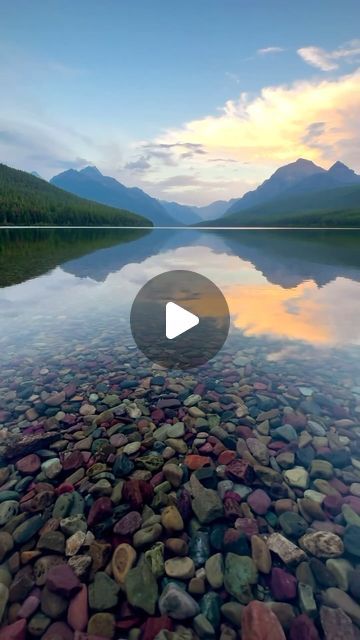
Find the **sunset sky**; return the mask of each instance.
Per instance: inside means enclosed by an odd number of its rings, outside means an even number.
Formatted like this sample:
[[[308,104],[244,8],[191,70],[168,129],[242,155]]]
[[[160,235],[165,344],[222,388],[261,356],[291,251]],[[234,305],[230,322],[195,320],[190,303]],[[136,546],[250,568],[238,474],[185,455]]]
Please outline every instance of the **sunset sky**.
[[[300,3],[283,0],[184,0],[178,3],[167,0],[77,0],[32,0],[0,0],[0,162],[49,177],[70,167],[80,168],[90,163],[129,186],[139,186],[155,197],[192,204],[204,204],[220,198],[238,197],[268,177],[279,166],[303,156],[327,168],[338,159],[360,172],[360,4],[358,0],[304,0]]]

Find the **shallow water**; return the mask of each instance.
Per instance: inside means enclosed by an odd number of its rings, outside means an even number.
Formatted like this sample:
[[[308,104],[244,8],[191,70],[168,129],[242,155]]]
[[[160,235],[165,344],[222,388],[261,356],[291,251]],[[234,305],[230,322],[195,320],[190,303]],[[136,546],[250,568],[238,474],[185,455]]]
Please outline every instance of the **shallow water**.
[[[344,231],[223,231],[171,230],[135,231],[128,230],[16,229],[0,231],[0,339],[3,357],[10,359],[15,350],[19,358],[22,352],[35,358],[58,349],[65,350],[74,339],[87,345],[94,339],[98,345],[99,331],[108,332],[119,347],[128,330],[130,306],[139,288],[151,277],[172,269],[190,269],[210,278],[221,288],[229,304],[233,329],[245,338],[269,341],[269,345],[275,341],[285,357],[289,350],[306,353],[310,347],[317,349],[317,356],[320,360],[341,347],[354,356],[360,344],[360,233]]]
[[[347,597],[360,600],[359,550],[360,514],[360,233],[352,231],[238,231],[78,229],[0,229],[0,531],[10,532],[16,544],[6,549],[1,567],[11,591],[2,624],[12,623],[33,583],[34,576],[48,551],[63,555],[70,538],[62,519],[76,515],[88,530],[87,541],[65,555],[84,585],[91,585],[90,612],[111,609],[106,622],[117,627],[116,638],[128,638],[126,629],[159,624],[151,616],[167,611],[164,556],[159,574],[146,585],[150,569],[140,559],[133,574],[138,598],[132,599],[131,585],[126,584],[126,600],[94,601],[102,596],[103,580],[112,581],[105,574],[112,551],[112,573],[120,584],[116,557],[129,543],[149,554],[164,553],[163,541],[172,531],[171,525],[144,543],[138,539],[146,530],[146,499],[150,498],[156,522],[163,517],[163,507],[175,501],[179,509],[176,548],[186,541],[187,565],[202,567],[210,553],[222,552],[225,564],[224,587],[218,596],[202,578],[202,591],[187,583],[193,613],[181,612],[186,627],[199,608],[215,626],[209,637],[218,637],[220,623],[230,623],[220,603],[248,605],[249,600],[291,602],[291,616],[302,614],[304,606],[295,588],[307,578],[295,564],[306,557],[313,571],[314,592],[305,608],[320,630],[344,625],[344,637],[355,637],[351,620],[360,625],[360,607]],[[231,331],[223,348],[211,361],[192,371],[165,371],[153,365],[136,348],[129,327],[130,306],[142,285],[153,276],[174,269],[190,269],[210,278],[224,292],[231,314]],[[34,597],[51,619],[59,619],[62,634],[70,638],[77,627],[78,606],[52,611],[52,595],[44,589]],[[326,558],[348,559],[349,585],[323,574]],[[288,536],[309,554],[295,547],[296,562],[284,560],[274,530]],[[239,587],[244,564],[261,566],[254,582]],[[166,461],[175,462],[182,484],[164,482]],[[30,633],[44,620],[36,612],[31,619],[16,622]],[[31,573],[29,590],[18,594],[17,582],[22,571]],[[266,567],[250,542],[254,533],[264,536],[256,541],[266,553]],[[125,513],[136,519],[138,531],[123,533]],[[338,605],[352,618],[340,619],[322,604]],[[276,591],[290,571],[293,583],[289,594]],[[133,484],[145,480],[139,504]],[[174,549],[165,549],[169,577]],[[200,533],[190,517],[193,512],[202,524]],[[196,472],[206,486],[217,489],[204,494]],[[15,550],[19,550],[25,565],[20,570]],[[309,637],[318,638],[309,617]],[[266,608],[258,614],[267,627]],[[88,617],[86,600],[83,614],[85,629]],[[174,433],[162,442],[164,429]],[[279,628],[273,638],[284,638]]]

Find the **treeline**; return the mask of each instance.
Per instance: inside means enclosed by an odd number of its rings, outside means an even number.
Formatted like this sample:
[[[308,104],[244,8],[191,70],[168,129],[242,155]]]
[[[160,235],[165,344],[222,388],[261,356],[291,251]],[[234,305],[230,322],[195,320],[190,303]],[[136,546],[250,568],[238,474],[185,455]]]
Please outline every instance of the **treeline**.
[[[63,263],[80,257],[101,249],[135,241],[152,231],[144,229],[74,229],[66,228],[56,229],[36,228],[30,229],[2,228],[0,232],[0,287],[4,287],[19,283],[43,274]]]
[[[123,210],[96,203],[71,194],[25,172],[10,168],[4,164],[0,164],[0,225],[17,225],[30,226],[34,225],[85,226],[152,226],[151,222],[145,217]]]

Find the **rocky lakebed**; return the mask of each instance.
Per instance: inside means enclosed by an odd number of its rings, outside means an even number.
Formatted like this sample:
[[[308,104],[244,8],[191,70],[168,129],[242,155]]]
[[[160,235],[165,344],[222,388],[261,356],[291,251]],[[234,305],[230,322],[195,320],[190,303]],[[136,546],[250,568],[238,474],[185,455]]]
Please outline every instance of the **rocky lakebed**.
[[[316,352],[270,360],[267,342],[230,339],[218,356],[195,371],[167,371],[152,365],[125,339],[120,347],[102,335],[97,343],[77,345],[75,335],[66,350],[48,353],[44,347],[37,356],[13,353],[0,369],[0,640],[123,640],[238,640],[360,640],[360,372],[341,352],[318,358]]]

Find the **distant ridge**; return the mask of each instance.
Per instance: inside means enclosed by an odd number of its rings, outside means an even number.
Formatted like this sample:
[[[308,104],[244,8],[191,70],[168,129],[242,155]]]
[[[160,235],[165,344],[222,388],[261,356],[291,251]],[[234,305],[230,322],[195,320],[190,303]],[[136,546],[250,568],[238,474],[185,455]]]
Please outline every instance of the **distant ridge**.
[[[360,226],[360,176],[341,162],[336,162],[328,171],[305,159],[299,160],[279,168],[255,190],[247,193],[241,198],[235,201],[223,216],[201,224],[212,226],[328,226]]]
[[[150,196],[140,189],[135,187],[131,188],[125,186],[114,178],[108,176],[104,176],[95,166],[88,166],[80,170],[70,169],[55,176],[50,181],[50,183],[78,196],[93,200],[100,203],[121,209],[125,209],[134,213],[145,216],[150,219],[153,224],[157,226],[172,226],[180,224],[172,218],[158,200]]]

